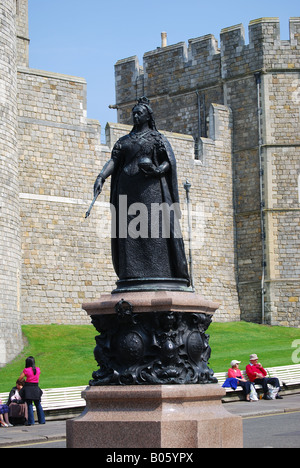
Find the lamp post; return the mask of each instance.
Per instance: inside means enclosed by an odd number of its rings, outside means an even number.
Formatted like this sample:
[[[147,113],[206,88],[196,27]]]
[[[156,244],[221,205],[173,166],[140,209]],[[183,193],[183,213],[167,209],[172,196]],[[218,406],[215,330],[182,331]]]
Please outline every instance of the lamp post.
[[[194,291],[193,265],[192,258],[192,224],[191,220],[190,199],[190,194],[191,184],[188,179],[187,179],[185,183],[184,184],[184,188],[186,192],[187,211],[188,213],[188,228],[189,248],[189,264],[190,276],[191,286]]]

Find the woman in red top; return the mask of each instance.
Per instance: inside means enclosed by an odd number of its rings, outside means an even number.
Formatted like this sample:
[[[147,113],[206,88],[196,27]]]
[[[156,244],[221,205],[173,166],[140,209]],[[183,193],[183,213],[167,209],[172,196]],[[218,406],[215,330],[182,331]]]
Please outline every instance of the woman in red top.
[[[260,385],[263,387],[264,396],[263,398],[267,400],[271,400],[272,399],[268,394],[269,391],[268,384],[278,388],[280,392],[280,384],[278,378],[274,377],[267,377],[267,372],[258,361],[258,358],[256,354],[252,354],[250,357],[250,363],[246,367],[246,372],[248,377],[250,381]],[[276,399],[282,399],[282,397],[277,394]]]
[[[23,388],[24,394],[23,398],[27,404],[28,408],[28,425],[34,425],[35,423],[33,411],[33,401],[36,407],[38,419],[39,424],[45,424],[45,418],[43,409],[41,403],[42,390],[39,387],[39,377],[41,372],[39,368],[35,366],[35,359],[31,356],[26,359],[25,363],[25,367],[19,379],[27,378]]]

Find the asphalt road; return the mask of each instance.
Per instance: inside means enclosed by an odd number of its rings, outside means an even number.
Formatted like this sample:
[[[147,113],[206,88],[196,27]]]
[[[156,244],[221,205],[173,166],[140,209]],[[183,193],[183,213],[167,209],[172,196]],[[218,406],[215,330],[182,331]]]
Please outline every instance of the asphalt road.
[[[267,415],[256,417],[247,418],[243,420],[244,442],[244,448],[300,448],[300,412],[293,412],[290,413]]]
[[[29,448],[66,448],[66,440],[64,439],[61,439],[57,440],[53,440],[46,442],[35,442],[22,445],[13,445],[7,448],[20,448],[24,449]]]

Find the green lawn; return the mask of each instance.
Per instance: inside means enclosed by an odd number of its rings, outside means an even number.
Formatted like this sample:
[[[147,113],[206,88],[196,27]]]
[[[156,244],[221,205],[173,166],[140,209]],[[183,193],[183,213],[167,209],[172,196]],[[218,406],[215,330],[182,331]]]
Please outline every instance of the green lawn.
[[[294,340],[300,339],[300,328],[289,328],[274,326],[274,327],[243,322],[235,322],[231,323],[213,323],[207,332],[211,335],[210,344],[212,351],[210,362],[210,367],[216,372],[226,371],[230,366],[231,359],[242,361],[240,367],[243,370],[249,361],[249,355],[253,353],[257,354],[262,365],[266,367],[289,365],[296,364],[292,360],[292,355],[296,348],[291,348]]]
[[[81,326],[61,325],[27,325],[22,327],[24,336],[27,343],[21,354],[11,363],[0,370],[0,392],[9,391],[24,368],[25,358],[31,354],[35,357],[37,366],[41,368],[40,384],[42,388],[53,388],[69,386],[87,385],[92,376],[92,372],[97,369],[97,364],[94,359],[93,352],[97,333],[92,325]],[[209,328],[211,352],[210,367],[216,372],[226,371],[232,359],[242,360],[241,368],[244,369],[251,353],[257,353],[261,362],[265,367],[293,364],[292,357],[293,350],[292,345],[294,340],[300,339],[300,329],[266,326],[243,322],[235,322],[231,323],[213,323]]]
[[[95,338],[97,332],[92,325],[27,325],[22,327],[22,330],[27,343],[22,352],[14,361],[2,369],[0,369],[0,392],[4,392],[10,390],[21,373],[24,368],[25,358],[30,355],[34,356],[36,361],[36,365],[41,368],[40,386],[43,388],[55,388],[69,386],[86,385],[92,377],[92,372],[97,369],[97,364],[92,353],[95,346]]]

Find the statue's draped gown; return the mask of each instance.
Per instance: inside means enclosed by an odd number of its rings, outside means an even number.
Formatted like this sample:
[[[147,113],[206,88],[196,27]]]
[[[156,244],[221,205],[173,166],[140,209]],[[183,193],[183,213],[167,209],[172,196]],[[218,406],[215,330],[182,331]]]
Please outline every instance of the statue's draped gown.
[[[175,278],[186,279],[189,284],[189,277],[183,242],[179,225],[179,201],[175,158],[171,147],[167,139],[156,130],[149,129],[143,132],[132,132],[118,140],[113,149],[114,170],[111,183],[111,203],[114,207],[112,233],[112,256],[114,268],[120,280],[133,279],[146,279],[156,278],[164,279]],[[141,170],[139,164],[145,158],[150,159],[156,168],[164,162],[168,163],[168,169],[165,174],[159,177],[147,176]],[[170,223],[168,223],[169,216],[163,216],[158,220],[157,207],[161,207],[165,204],[172,208],[170,215]],[[167,221],[168,226],[163,231],[162,224]]]

